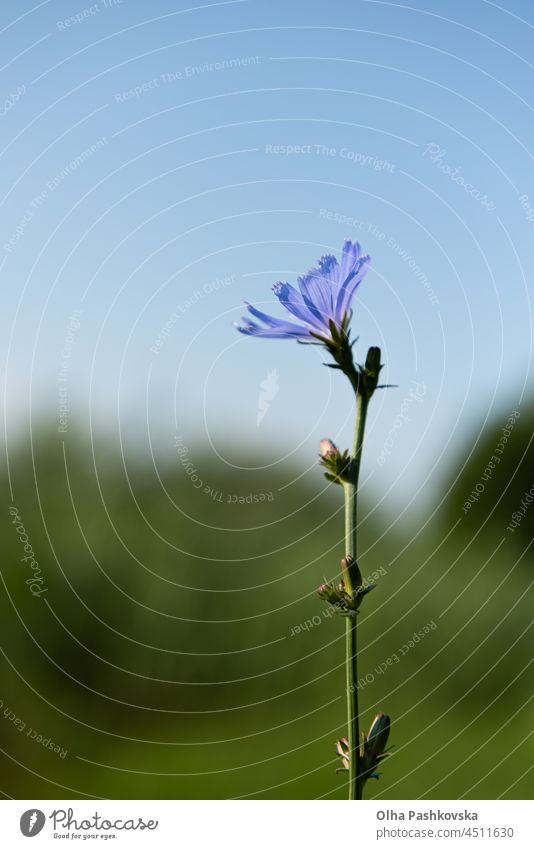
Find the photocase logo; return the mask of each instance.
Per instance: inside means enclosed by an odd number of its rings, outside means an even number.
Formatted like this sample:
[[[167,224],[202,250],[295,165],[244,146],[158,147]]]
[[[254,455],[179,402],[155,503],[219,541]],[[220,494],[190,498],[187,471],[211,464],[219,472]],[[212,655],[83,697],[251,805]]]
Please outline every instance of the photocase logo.
[[[28,837],[32,837],[38,834],[44,827],[46,820],[45,814],[41,811],[37,809],[30,809],[23,813],[20,819],[20,828],[23,835]]]
[[[258,398],[257,426],[259,427],[272,402],[278,393],[279,389],[279,375],[276,369],[269,371],[266,377],[260,384],[260,392]]]

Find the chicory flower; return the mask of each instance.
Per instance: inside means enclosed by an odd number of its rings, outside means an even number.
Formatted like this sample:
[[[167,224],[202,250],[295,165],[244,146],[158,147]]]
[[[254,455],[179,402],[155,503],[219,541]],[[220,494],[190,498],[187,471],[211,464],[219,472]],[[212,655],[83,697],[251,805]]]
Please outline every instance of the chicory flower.
[[[264,313],[247,303],[248,312],[262,324],[252,320],[247,316],[243,317],[243,325],[236,324],[237,329],[244,334],[266,338],[294,339],[311,342],[315,339],[329,344],[341,333],[345,333],[350,317],[350,309],[354,295],[370,264],[370,256],[362,254],[360,243],[346,239],[343,245],[341,260],[339,264],[334,255],[324,255],[318,262],[318,266],[298,278],[298,289],[286,282],[277,282],[272,289],[286,310],[301,323],[281,319]]]

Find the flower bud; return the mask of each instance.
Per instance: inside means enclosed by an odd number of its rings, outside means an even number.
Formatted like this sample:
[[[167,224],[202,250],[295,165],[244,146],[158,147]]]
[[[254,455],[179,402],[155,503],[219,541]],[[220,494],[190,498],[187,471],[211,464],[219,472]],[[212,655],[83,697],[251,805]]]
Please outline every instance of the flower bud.
[[[339,601],[340,595],[333,583],[327,583],[322,584],[317,590],[317,594],[319,598],[326,601],[331,604],[337,604]]]
[[[334,607],[336,613],[342,616],[355,616],[357,613],[364,596],[373,589],[372,585],[366,587],[358,586],[353,589],[354,584],[349,580],[341,581],[337,586],[332,582],[325,581],[318,589],[317,593],[319,597]],[[346,561],[345,557],[342,564]],[[356,561],[352,561],[354,565]]]
[[[368,733],[363,742],[363,756],[362,760],[363,770],[363,775],[365,780],[370,777],[379,779],[379,774],[376,770],[377,766],[390,754],[384,750],[388,740],[391,722],[390,717],[383,713],[379,713],[375,717]]]
[[[365,395],[370,398],[377,387],[380,373],[382,368],[381,359],[381,352],[380,348],[376,346],[371,346],[368,351],[364,368],[361,371],[361,381],[360,386]]]
[[[374,719],[365,741],[364,750],[366,755],[371,759],[376,762],[378,758],[382,755],[387,744],[391,722],[389,716],[381,712]]]
[[[336,746],[337,753],[341,759],[342,764],[342,768],[337,771],[348,771],[349,769],[350,749],[348,739],[345,737],[337,741]]]
[[[376,346],[371,346],[368,351],[365,366],[367,370],[378,373],[381,367],[381,349]]]
[[[320,441],[320,464],[326,469],[325,476],[329,481],[341,484],[346,480],[350,470],[351,459],[347,450],[342,454],[334,443],[330,439],[326,438]]]
[[[339,455],[339,450],[335,444],[328,438],[325,438],[320,441],[320,455],[322,459],[329,459],[335,457]]]

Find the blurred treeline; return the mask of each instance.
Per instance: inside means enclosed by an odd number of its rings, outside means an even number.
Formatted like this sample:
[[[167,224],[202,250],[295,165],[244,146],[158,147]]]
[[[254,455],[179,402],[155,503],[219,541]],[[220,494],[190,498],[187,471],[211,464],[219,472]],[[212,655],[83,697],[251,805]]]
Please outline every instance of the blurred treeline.
[[[335,775],[335,739],[344,733],[344,631],[341,619],[326,616],[314,590],[325,576],[334,578],[342,549],[341,492],[324,484],[318,469],[302,478],[268,469],[234,471],[193,445],[189,450],[203,488],[196,489],[178,455],[154,465],[140,463],[102,439],[94,442],[72,429],[64,436],[43,425],[10,449],[2,464],[2,538],[0,731],[2,791],[13,798],[113,797],[118,798],[344,798],[344,777]],[[386,798],[528,798],[532,792],[532,708],[532,602],[528,592],[532,576],[533,506],[512,533],[506,526],[534,481],[533,412],[524,409],[480,499],[466,513],[462,507],[483,473],[508,416],[503,414],[452,457],[439,508],[401,522],[362,503],[360,537],[362,573],[386,572],[365,602],[360,619],[360,675],[372,674],[359,696],[365,726],[380,708],[392,714],[394,754],[365,795]],[[31,572],[8,511],[15,504],[41,569],[46,593],[34,598],[25,582]],[[437,625],[400,657],[404,644],[431,622]],[[46,746],[48,740],[69,751],[63,758]],[[247,503],[246,495],[270,494],[266,500]],[[292,629],[311,620],[314,625],[291,637]],[[27,736],[30,726],[42,735],[42,744]],[[236,493],[245,503],[227,503]],[[390,659],[386,672],[375,671]]]

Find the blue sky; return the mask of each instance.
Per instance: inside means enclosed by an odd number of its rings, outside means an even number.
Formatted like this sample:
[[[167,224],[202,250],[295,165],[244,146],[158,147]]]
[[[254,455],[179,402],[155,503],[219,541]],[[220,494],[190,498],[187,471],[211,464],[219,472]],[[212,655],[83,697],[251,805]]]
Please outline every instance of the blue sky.
[[[532,342],[531,271],[534,259],[534,177],[532,141],[534,65],[530,62],[534,12],[529,2],[420,2],[414,5],[366,0],[312,4],[251,0],[193,5],[167,2],[18,2],[3,2],[0,17],[2,48],[0,271],[2,286],[1,333],[9,439],[15,439],[22,423],[47,415],[58,424],[63,400],[66,438],[78,420],[142,446],[172,460],[176,433],[196,448],[209,445],[229,463],[250,466],[254,450],[280,465],[288,455],[305,469],[313,465],[319,439],[327,434],[344,445],[350,441],[351,397],[339,374],[323,367],[321,351],[290,343],[248,339],[232,330],[246,300],[282,315],[270,288],[277,280],[293,281],[325,252],[339,252],[344,236],[357,237],[374,262],[357,295],[353,323],[360,358],[372,343],[383,347],[387,381],[399,385],[374,399],[366,448],[364,481],[399,504],[417,495],[426,500],[485,417],[506,417],[527,396]],[[259,397],[266,379],[273,397],[258,426]]]

